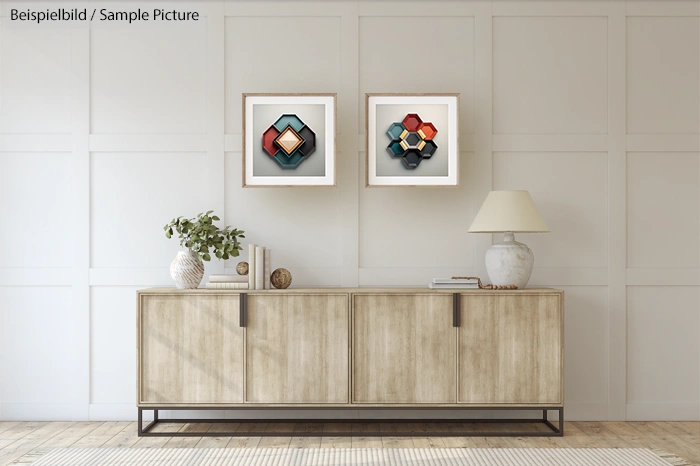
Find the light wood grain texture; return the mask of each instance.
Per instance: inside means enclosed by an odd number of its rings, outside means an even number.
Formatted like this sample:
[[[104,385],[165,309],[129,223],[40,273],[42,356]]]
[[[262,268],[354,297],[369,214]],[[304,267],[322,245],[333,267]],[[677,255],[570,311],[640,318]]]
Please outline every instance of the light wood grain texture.
[[[357,434],[349,439],[353,448],[390,448],[400,446],[407,448],[416,448],[438,446],[441,440],[448,448],[572,448],[580,447],[595,448],[647,448],[660,450],[677,455],[689,462],[690,466],[700,466],[700,422],[565,422],[566,437],[527,438],[463,437],[439,437],[433,441],[422,436],[418,428],[414,437],[371,437],[371,432]],[[173,445],[173,437],[154,438],[141,440],[154,440],[142,443],[133,441],[136,431],[135,422],[106,423],[79,422],[64,430],[65,423],[23,423],[14,432],[22,432],[26,438],[23,442],[0,448],[0,466],[15,462],[24,463],[22,456],[37,448],[68,447],[90,444],[91,440],[80,441],[85,437],[94,438],[97,428],[101,431],[123,429],[106,442],[95,448],[168,448]],[[342,446],[332,438],[324,439],[322,432],[324,425],[319,423],[292,423],[295,432],[319,431],[318,437],[292,437],[289,448],[318,448],[325,439],[324,447]],[[195,448],[232,448],[237,447],[260,448],[260,438],[246,438],[208,437],[199,441]],[[508,429],[524,430],[535,426],[523,423],[519,424],[491,424],[488,430],[497,431]],[[377,424],[337,424],[332,427],[341,431],[362,426],[359,430],[365,431]],[[445,429],[481,428],[486,425],[463,424],[456,422],[440,425]],[[169,431],[177,431],[183,425],[171,424]],[[235,430],[235,425],[220,424],[221,428]],[[251,426],[257,430],[266,428],[265,423]],[[128,435],[130,441],[124,442]]]
[[[46,422],[42,423],[31,423],[26,426],[25,430],[29,429],[28,434],[9,444],[0,449],[0,465],[9,464],[33,450],[45,444],[49,439],[62,432],[75,423],[71,422],[53,422],[51,423]]]
[[[461,297],[461,325],[459,329],[459,401],[465,403],[524,403],[556,405],[563,404],[563,318],[562,295],[558,292],[540,296],[483,296],[466,295]]]
[[[142,406],[155,405],[219,407],[253,404],[263,407],[344,407],[351,403],[370,408],[390,405],[415,406],[456,406],[468,402],[472,407],[560,405],[563,401],[563,292],[552,289],[503,291],[468,290],[462,293],[462,326],[458,329],[453,326],[452,290],[398,289],[369,290],[365,289],[311,290],[269,290],[249,292],[247,327],[239,327],[239,292],[200,290],[177,291],[158,289],[140,291],[139,382]]]
[[[418,293],[427,294],[446,294],[451,296],[455,290],[431,290],[426,287],[379,287],[375,288],[349,287],[330,287],[328,288],[291,288],[280,290],[273,289],[269,290],[254,290],[249,294],[262,295],[313,294],[391,294],[402,295]],[[241,295],[241,290],[214,290],[202,288],[189,290],[180,290],[173,288],[149,288],[140,290],[140,294],[183,295],[214,295]],[[549,292],[560,292],[552,288],[526,288],[519,290],[483,290],[479,289],[469,290],[458,290],[463,295],[511,295],[538,295]]]
[[[141,295],[139,318],[139,400],[141,404],[155,403],[159,405],[187,403],[239,403],[243,401],[242,377],[243,373],[243,330],[239,325],[239,299],[237,294],[213,294],[203,295],[185,293],[176,295]]]
[[[347,403],[349,399],[349,296],[345,294],[306,294],[260,295],[256,293],[248,298],[248,325],[246,331],[246,402],[263,403]]]
[[[455,342],[456,335],[452,322],[452,296],[432,294],[375,294],[361,295],[353,296],[353,403],[454,403],[456,399],[456,387],[455,368],[456,361]]]

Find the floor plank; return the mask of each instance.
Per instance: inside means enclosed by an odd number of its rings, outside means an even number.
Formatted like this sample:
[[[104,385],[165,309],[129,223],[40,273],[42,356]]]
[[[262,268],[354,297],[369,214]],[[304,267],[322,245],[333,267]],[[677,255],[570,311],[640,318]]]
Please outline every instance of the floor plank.
[[[195,448],[221,448],[226,447],[232,437],[222,435],[221,437],[213,437],[207,436],[201,437],[201,440],[197,443]],[[212,426],[208,429],[207,433],[217,433],[236,432],[240,425],[238,422],[227,422],[225,423],[212,423]]]
[[[443,436],[430,436],[422,437],[418,435],[422,432],[432,432],[447,433],[448,429],[446,425],[442,423],[422,423],[418,425],[416,430],[417,434],[415,437],[412,437],[413,444],[415,448],[444,448],[446,447]]]
[[[46,422],[40,427],[32,431],[26,435],[5,447],[0,450],[0,465],[4,466],[12,462],[46,443],[57,435],[75,424],[74,422]]]
[[[314,422],[307,423],[297,423],[294,428],[294,433],[305,434],[305,435],[295,436],[291,438],[289,445],[290,448],[320,448],[322,438],[321,434],[323,430],[323,424]],[[307,434],[317,434],[314,436],[310,436]]]
[[[125,428],[129,426],[130,422],[105,422],[101,425],[92,431],[87,435],[75,442],[71,447],[82,448],[99,448],[115,436],[121,433]]]
[[[365,436],[360,436],[356,437],[354,435],[351,439],[351,448],[383,448],[382,439],[381,437]]]
[[[573,422],[574,426],[580,430],[584,435],[575,437],[582,443],[580,444],[584,447],[591,448],[591,445],[594,445],[598,448],[613,448],[617,446],[627,447],[631,447],[628,442],[618,436],[613,432],[608,429],[606,429],[598,422]]]
[[[322,428],[324,434],[321,441],[320,448],[351,448],[352,440],[350,436],[329,436],[326,434],[339,433],[352,433],[352,423],[324,423]]]
[[[23,422],[15,421],[4,421],[0,422],[0,438],[2,438],[2,433],[19,425],[19,424],[23,424]]]
[[[118,434],[114,435],[113,437],[103,444],[102,448],[128,448],[130,447],[139,440],[137,429],[137,422],[131,422]]]
[[[100,427],[105,422],[77,422],[59,434],[55,436],[41,446],[45,448],[62,448],[71,447],[76,442],[87,436],[96,429]]]
[[[257,448],[262,438],[263,437],[232,437],[227,444],[225,448]]]
[[[289,436],[283,436],[277,437],[271,436],[262,438],[257,446],[261,448],[286,448],[290,445],[291,437]],[[265,428],[265,432],[275,433],[279,432],[286,433],[293,433],[295,428],[295,423],[276,422],[269,422]]]
[[[204,437],[172,437],[164,446],[164,448],[195,448],[198,444]]]
[[[263,437],[232,437],[225,447],[228,448],[257,448]],[[263,431],[267,428],[267,423],[243,423],[245,424],[240,424],[236,431],[241,433],[248,432],[258,432]]]
[[[647,438],[652,438],[656,448],[668,452],[677,454],[692,463],[700,463],[700,444],[692,440],[690,436],[677,435],[669,431],[667,426],[662,422],[632,422],[630,426],[644,433]]]
[[[138,441],[131,445],[130,448],[163,448],[172,437],[140,437]],[[178,423],[164,423],[155,425],[152,432],[178,432],[182,427],[182,425]]]
[[[259,431],[313,434],[276,437],[138,437],[136,422],[0,422],[0,466],[5,466],[36,449],[68,447],[123,448],[255,448],[262,447],[321,448],[477,448],[649,448],[674,454],[688,461],[694,466],[700,466],[700,422],[565,422],[565,437],[487,437],[488,432],[499,432],[509,429],[528,431],[543,428],[538,424],[462,423],[458,421],[447,423],[296,423],[232,423],[160,424],[154,430],[162,432],[254,432]],[[427,436],[431,431],[458,432],[466,430],[485,433],[480,437],[458,437]],[[372,434],[381,429],[400,433],[410,432],[412,437],[393,436],[381,437]],[[322,436],[324,432],[351,432],[353,437]]]

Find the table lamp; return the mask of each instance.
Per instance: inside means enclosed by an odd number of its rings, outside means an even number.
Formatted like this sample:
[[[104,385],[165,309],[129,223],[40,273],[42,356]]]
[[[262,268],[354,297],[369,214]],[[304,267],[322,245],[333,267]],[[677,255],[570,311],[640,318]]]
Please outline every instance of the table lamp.
[[[514,232],[525,233],[546,232],[550,231],[528,191],[522,190],[512,190],[510,191],[491,191],[484,202],[469,230],[470,233],[504,233],[504,241],[493,245],[486,253],[485,262],[487,272],[492,284],[497,285],[516,285],[519,289],[524,288],[530,278],[534,264],[534,256],[528,245],[515,241]]]

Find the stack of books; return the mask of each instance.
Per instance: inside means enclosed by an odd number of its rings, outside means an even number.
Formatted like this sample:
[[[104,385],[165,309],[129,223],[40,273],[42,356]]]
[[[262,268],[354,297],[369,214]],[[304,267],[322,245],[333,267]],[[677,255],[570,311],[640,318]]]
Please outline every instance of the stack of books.
[[[467,279],[459,278],[455,279],[449,278],[434,278],[433,281],[429,285],[429,289],[478,289],[479,287],[478,279]]]
[[[249,289],[248,276],[244,275],[230,274],[221,274],[217,275],[212,275],[209,277],[209,281],[206,285],[206,289]]]
[[[253,290],[271,289],[271,284],[270,280],[271,272],[271,249],[255,244],[249,244],[249,255],[248,262],[249,266],[248,283],[248,289]]]

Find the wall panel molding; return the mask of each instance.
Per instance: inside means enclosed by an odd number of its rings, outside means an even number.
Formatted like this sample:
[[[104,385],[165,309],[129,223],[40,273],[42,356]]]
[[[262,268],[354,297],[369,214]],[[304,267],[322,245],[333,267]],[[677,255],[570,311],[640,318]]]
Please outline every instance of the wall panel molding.
[[[550,2],[547,0],[493,0],[493,16],[547,16],[554,17],[577,16],[606,16],[608,13],[608,2],[590,1],[592,2],[584,2],[573,0],[559,0],[555,2]]]
[[[226,183],[224,134],[225,118],[225,35],[225,3],[221,1],[208,1],[207,6],[207,58],[206,62],[207,70],[206,76],[207,82],[206,108],[207,154],[206,168],[208,173],[207,199],[210,204],[207,208],[216,212],[224,225],[226,225],[225,192]],[[210,263],[209,273],[223,273],[226,262],[215,260]]]
[[[4,421],[87,421],[89,418],[88,405],[83,403],[2,403],[0,406],[0,418]]]
[[[608,152],[608,136],[595,134],[591,135],[547,135],[525,134],[493,134],[493,146],[492,150],[495,152]]]
[[[626,139],[626,150],[629,152],[696,152],[700,151],[700,134],[627,134]]]
[[[188,135],[178,134],[172,135],[150,134],[91,134],[89,137],[89,152],[205,152],[209,146],[211,137],[204,134],[200,135]]]
[[[466,17],[473,17],[481,12],[484,5],[490,6],[489,1],[479,0],[475,2],[457,2],[451,1],[431,0],[428,5],[422,2],[407,2],[398,6],[395,1],[359,1],[359,17],[366,17],[374,16],[383,17],[418,17],[433,16]],[[430,8],[426,11],[426,7]]]
[[[605,286],[609,285],[608,269],[595,267],[584,268],[578,267],[535,267],[530,280],[527,286]]]
[[[626,421],[666,421],[670,419],[677,421],[700,421],[700,403],[675,403],[670,402],[666,403],[632,403],[626,405]]]
[[[80,316],[80,329],[73,329],[77,338],[75,351],[72,355],[77,365],[72,375],[75,387],[71,394],[74,406],[81,408],[72,413],[74,419],[89,420],[90,382],[90,298],[89,275],[91,243],[90,224],[90,161],[89,144],[90,122],[90,31],[86,29],[76,29],[72,31],[71,52],[72,97],[73,175],[72,183],[74,200],[73,241],[72,246],[74,260],[72,273],[73,277],[73,306]]]
[[[582,402],[566,402],[566,419],[573,419],[581,421],[597,421],[601,419],[607,419],[608,415],[608,403]]]
[[[71,134],[0,134],[0,152],[71,152],[73,140]]]
[[[494,11],[495,5],[492,3],[480,2],[478,12],[475,18],[475,74],[474,85],[475,125],[475,148],[473,168],[477,175],[473,179],[474,185],[471,191],[472,195],[472,208],[475,216],[490,191],[493,189],[493,86],[493,33]],[[484,258],[486,251],[493,245],[491,235],[475,235],[473,258]],[[487,277],[484,260],[477,260],[475,264],[476,276]]]
[[[72,268],[3,268],[0,268],[0,286],[73,286]]]
[[[691,17],[700,15],[700,4],[695,0],[626,0],[626,12],[627,16],[642,16],[665,17],[679,16],[680,17]]]
[[[448,278],[452,276],[473,276],[477,273],[475,267],[382,267],[370,268],[364,267],[359,269],[359,286],[366,287],[393,286],[399,286],[414,287],[427,286],[431,279],[437,277]]]
[[[610,14],[608,21],[608,121],[609,144],[608,165],[608,229],[609,265],[608,269],[609,301],[609,420],[621,421],[625,419],[627,355],[627,334],[626,269],[626,178],[627,174],[625,145],[626,121],[626,27],[625,6],[624,2],[609,2]]]
[[[342,232],[341,249],[342,275],[339,283],[344,286],[357,286],[359,281],[360,245],[359,219],[360,215],[359,190],[363,183],[364,172],[360,170],[360,146],[355,135],[359,133],[359,118],[360,110],[356,104],[360,86],[359,67],[359,5],[354,2],[343,2],[341,16],[341,90],[336,101],[339,108],[337,114],[337,124],[340,150],[337,156],[336,183],[341,192],[341,224]],[[346,157],[341,157],[339,153],[345,153]],[[353,160],[354,154],[358,154],[357,159]]]
[[[648,268],[627,268],[626,277],[626,282],[627,286],[700,286],[700,268],[673,268],[652,267]]]
[[[627,55],[625,4],[621,2],[609,2],[610,12],[608,19],[608,123],[609,142],[608,163],[608,244],[609,249],[608,282],[609,321],[608,326],[609,337],[608,396],[608,421],[625,421],[625,405],[627,398],[627,305],[626,272],[627,231],[626,218],[627,196],[626,186],[627,172],[625,146],[625,134],[627,126],[626,75]]]
[[[602,235],[571,255],[555,234],[530,240],[540,264],[564,267],[535,267],[529,286],[569,287],[571,318],[595,335],[590,340],[573,338],[572,349],[605,351],[590,360],[572,360],[575,381],[587,377],[598,392],[586,399],[584,386],[566,404],[569,420],[700,420],[700,399],[677,404],[652,380],[635,373],[642,386],[661,393],[653,403],[631,398],[627,385],[630,369],[642,361],[628,346],[628,325],[633,309],[631,287],[648,287],[652,294],[666,292],[686,309],[700,280],[700,270],[693,262],[672,261],[660,268],[660,251],[628,266],[628,247],[638,239],[654,237],[629,221],[629,205],[645,205],[642,193],[655,184],[641,176],[628,181],[628,169],[654,151],[663,159],[700,153],[700,134],[674,134],[674,124],[692,133],[684,113],[671,124],[663,112],[630,113],[631,129],[649,134],[627,134],[628,99],[644,109],[667,109],[655,95],[630,89],[654,89],[674,76],[660,72],[643,81],[627,80],[630,43],[641,53],[636,68],[646,68],[644,32],[669,31],[679,17],[699,18],[699,0],[444,0],[430,1],[209,0],[185,3],[206,16],[206,46],[201,34],[173,38],[196,51],[189,55],[197,66],[188,77],[177,76],[177,55],[159,64],[174,82],[162,91],[185,99],[177,105],[198,110],[196,114],[177,114],[175,134],[156,134],[158,121],[144,119],[147,134],[102,110],[108,125],[91,134],[90,125],[99,108],[90,109],[95,90],[129,90],[107,67],[91,81],[92,52],[111,43],[84,28],[70,32],[70,132],[46,134],[52,127],[27,128],[27,133],[0,133],[0,154],[70,156],[71,261],[55,263],[58,267],[0,267],[0,293],[24,293],[23,287],[61,287],[57,292],[70,294],[70,328],[63,329],[75,343],[66,366],[77,388],[55,398],[65,403],[18,403],[6,396],[0,400],[0,420],[134,420],[136,411],[119,388],[102,389],[94,399],[90,388],[95,376],[104,388],[112,376],[95,365],[125,353],[118,347],[90,363],[93,344],[113,319],[125,327],[133,318],[131,307],[119,313],[130,294],[135,287],[172,286],[167,251],[160,231],[154,233],[148,209],[183,215],[201,207],[215,209],[223,221],[248,231],[248,241],[273,244],[277,231],[299,222],[298,231],[290,229],[278,265],[290,269],[295,287],[426,286],[433,276],[476,275],[488,281],[483,259],[493,235],[467,235],[466,229],[491,188],[540,190],[537,201],[564,238],[576,231]],[[461,186],[457,190],[391,188],[371,191],[364,188],[364,84],[369,92],[432,91],[443,83],[462,91]],[[337,188],[324,190],[240,190],[240,92],[338,92]],[[381,32],[384,25],[399,31],[425,17],[429,24],[453,26],[461,35],[440,34],[441,61],[460,60],[449,65],[437,63],[432,76],[382,70],[383,56],[361,53],[391,42],[393,35]],[[519,48],[518,34],[525,30],[538,45],[538,24],[567,38],[567,24],[576,26],[569,44],[542,45],[542,71],[560,59],[570,88],[549,89],[559,84],[551,73],[527,75],[532,83],[552,83],[536,91],[537,110],[523,99],[518,76],[494,76],[494,32],[502,59]],[[311,68],[281,79],[272,68],[255,68],[256,55],[281,39],[238,45],[269,21],[283,29],[292,21],[302,43],[319,53],[308,58]],[[240,258],[206,264],[206,273],[235,273],[235,264],[247,256],[245,245]],[[661,45],[679,54],[681,65],[694,58],[676,37]],[[363,238],[377,238],[388,230],[395,234],[385,248],[368,249]],[[155,114],[168,102],[145,93],[144,109]],[[494,81],[499,92],[513,93],[513,98],[494,111]],[[668,241],[687,241],[693,218],[684,223],[671,216],[684,230],[683,237],[670,235]],[[581,59],[590,61],[591,80],[576,71]],[[191,194],[178,188],[184,178],[202,187]],[[155,32],[145,36],[167,50],[171,44]],[[368,43],[362,27],[368,24],[381,43]],[[146,77],[157,95],[158,66]],[[101,333],[90,327],[94,315],[104,319]],[[0,366],[0,381],[20,375]],[[560,105],[570,91],[576,112]],[[4,57],[0,47],[0,68],[21,55]],[[664,28],[642,18],[666,17]],[[654,328],[640,320],[636,331],[648,332]],[[599,164],[582,175],[583,161]],[[586,219],[573,219],[572,207],[586,214]],[[98,289],[103,299],[94,304],[90,294]],[[500,60],[496,69],[521,66]],[[696,27],[683,20],[685,36]],[[202,413],[216,417],[236,417],[230,413]],[[507,111],[524,111],[512,121]],[[630,24],[644,27],[630,36]],[[141,57],[142,71],[147,72],[149,61]],[[409,207],[400,203],[412,196],[416,199]],[[414,244],[399,235],[417,235]],[[52,196],[49,187],[36,196]],[[654,317],[655,304],[644,308]],[[133,242],[144,237],[147,248]],[[579,252],[592,243],[591,254]],[[131,111],[140,109],[132,98]]]
[[[259,0],[236,1],[226,0],[224,14],[227,17],[329,17],[338,16],[338,9],[340,4],[352,5],[356,2],[328,2],[306,1],[285,1],[281,0],[260,2]]]

